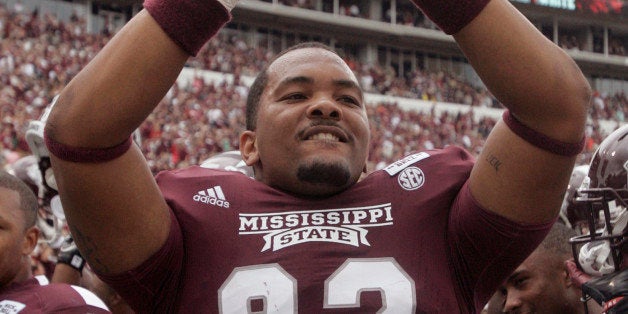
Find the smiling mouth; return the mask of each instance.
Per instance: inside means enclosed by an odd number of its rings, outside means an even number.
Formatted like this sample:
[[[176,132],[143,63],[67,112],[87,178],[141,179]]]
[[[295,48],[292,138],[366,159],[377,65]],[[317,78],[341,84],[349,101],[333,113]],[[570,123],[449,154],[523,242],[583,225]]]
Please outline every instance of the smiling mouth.
[[[318,133],[308,137],[307,140],[319,140],[324,141],[339,142],[340,140],[338,137],[332,134],[328,133]]]

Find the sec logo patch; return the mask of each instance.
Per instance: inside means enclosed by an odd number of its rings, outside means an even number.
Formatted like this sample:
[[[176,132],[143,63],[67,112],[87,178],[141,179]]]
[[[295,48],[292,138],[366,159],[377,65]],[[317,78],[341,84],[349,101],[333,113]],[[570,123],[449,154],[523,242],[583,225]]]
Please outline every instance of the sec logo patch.
[[[425,180],[425,176],[423,172],[420,168],[416,167],[408,167],[400,172],[398,176],[398,182],[402,188],[409,191],[411,190],[415,190],[419,188],[424,184]]]

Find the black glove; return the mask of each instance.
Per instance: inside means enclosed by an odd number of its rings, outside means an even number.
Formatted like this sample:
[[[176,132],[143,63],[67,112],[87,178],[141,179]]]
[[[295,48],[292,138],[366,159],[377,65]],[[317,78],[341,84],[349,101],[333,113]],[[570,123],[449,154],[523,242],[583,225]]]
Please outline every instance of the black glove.
[[[623,271],[610,274],[590,280],[582,285],[583,295],[592,297],[599,305],[603,306],[605,313],[612,314],[627,313],[628,309],[628,269],[623,270]]]
[[[80,272],[81,272],[85,264],[85,260],[82,256],[71,236],[67,236],[64,241],[60,248],[58,255],[58,259],[57,263],[61,263],[66,264]]]

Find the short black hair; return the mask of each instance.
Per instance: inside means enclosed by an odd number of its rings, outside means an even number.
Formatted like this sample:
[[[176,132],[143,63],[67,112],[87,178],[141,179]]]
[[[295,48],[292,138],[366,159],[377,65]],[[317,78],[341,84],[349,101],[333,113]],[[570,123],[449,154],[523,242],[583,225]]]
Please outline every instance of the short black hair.
[[[576,231],[557,221],[552,227],[549,232],[540,245],[540,248],[558,255],[572,255],[571,245],[569,242],[570,238],[577,236]]]
[[[320,48],[331,52],[339,56],[337,52],[327,45],[319,42],[304,42],[292,46],[282,51],[271,59],[256,77],[250,88],[247,99],[246,106],[246,129],[253,131],[256,129],[258,108],[260,103],[261,97],[268,83],[268,75],[267,71],[270,65],[272,65],[277,59],[291,51],[308,48]]]
[[[0,188],[4,188],[18,192],[20,200],[20,209],[23,211],[25,219],[25,229],[35,226],[37,216],[37,212],[39,207],[37,197],[28,185],[20,179],[6,171],[0,170]]]

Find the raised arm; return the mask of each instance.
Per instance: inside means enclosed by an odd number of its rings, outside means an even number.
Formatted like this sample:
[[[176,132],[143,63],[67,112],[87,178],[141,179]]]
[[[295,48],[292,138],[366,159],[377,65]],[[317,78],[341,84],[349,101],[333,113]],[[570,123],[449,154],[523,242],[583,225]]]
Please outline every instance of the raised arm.
[[[488,2],[479,13],[466,24],[452,26],[456,20],[448,21],[436,15],[453,36],[474,68],[490,91],[509,109],[510,117],[508,126],[501,120],[493,129],[471,174],[470,185],[472,194],[482,206],[505,217],[524,223],[539,223],[549,221],[556,217],[583,137],[587,110],[591,92],[587,81],[575,63],[565,52],[542,35],[525,17],[506,0],[483,1],[471,0],[455,2],[473,12],[474,3]]]
[[[491,133],[472,173],[470,187],[477,200],[488,209],[517,221],[528,223],[546,222],[557,216],[574,164],[576,156],[583,140],[586,117],[591,92],[589,84],[573,60],[561,49],[545,37],[519,12],[506,0],[492,0],[479,16],[454,36],[467,57],[491,92],[508,108],[512,116],[510,128],[502,120]],[[518,136],[512,131],[520,129]]]
[[[132,133],[152,111],[175,81],[190,54],[194,54],[230,17],[229,12],[216,1],[204,0],[202,6],[190,1],[151,1],[145,2],[153,8],[139,12],[68,85],[62,92],[48,119],[46,127],[46,140],[51,153],[52,164],[66,216],[76,243],[92,268],[102,273],[113,274],[128,270],[140,264],[158,250],[168,237],[170,220],[167,205],[140,150],[133,144],[127,151],[122,143],[126,143]],[[175,14],[170,14],[164,4],[169,2],[182,7],[178,14],[193,12],[192,17],[185,22]],[[187,27],[209,28],[206,34],[185,37],[182,33],[189,33]],[[201,18],[206,20],[203,25],[188,25]],[[196,5],[195,10],[185,10],[185,5]]]

